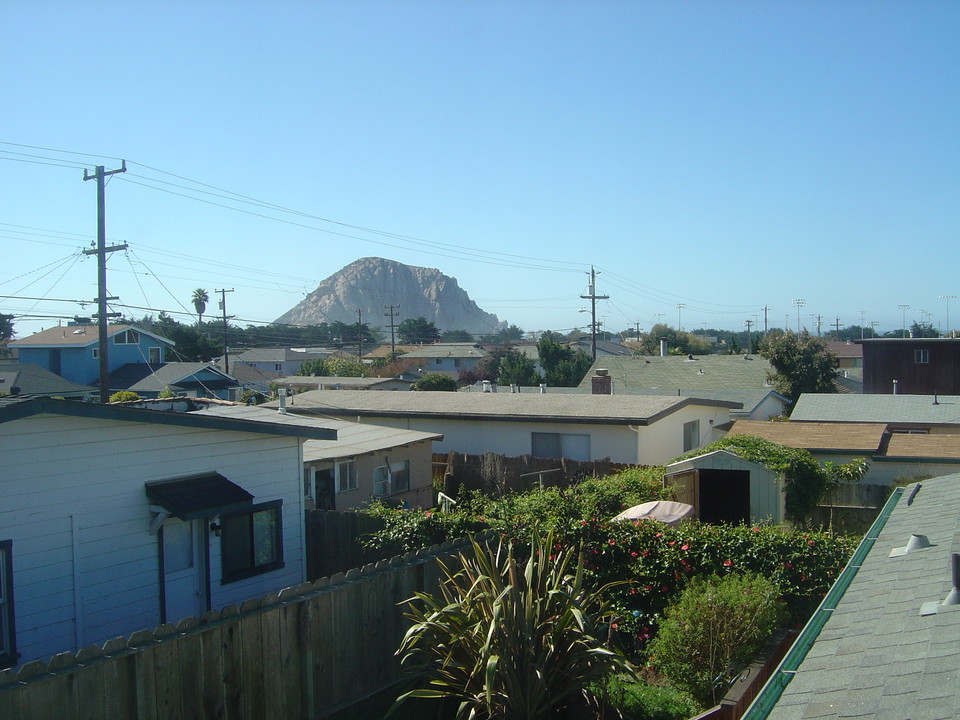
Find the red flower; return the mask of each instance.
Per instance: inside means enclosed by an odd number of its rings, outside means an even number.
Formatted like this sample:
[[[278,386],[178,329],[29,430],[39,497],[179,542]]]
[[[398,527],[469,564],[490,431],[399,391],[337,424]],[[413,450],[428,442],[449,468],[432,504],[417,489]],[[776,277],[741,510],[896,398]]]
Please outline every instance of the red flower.
[[[615,540],[611,539],[609,541],[608,539],[608,544],[612,546],[616,545]]]
[[[723,565],[728,567],[732,565],[732,561],[729,559],[728,559],[724,561]]]
[[[784,564],[784,568],[786,569],[790,569],[793,567],[792,564],[793,563],[787,562]]]
[[[685,551],[689,549],[689,545],[685,544],[681,546],[681,550]]]
[[[633,551],[630,553],[631,557],[638,557],[638,553],[634,551]]]

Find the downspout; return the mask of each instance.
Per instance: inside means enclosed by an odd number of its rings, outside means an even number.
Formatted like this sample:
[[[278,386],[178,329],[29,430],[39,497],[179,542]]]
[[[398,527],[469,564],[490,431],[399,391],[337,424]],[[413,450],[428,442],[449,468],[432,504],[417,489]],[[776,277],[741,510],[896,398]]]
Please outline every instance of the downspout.
[[[640,465],[640,427],[632,425],[628,425],[628,428],[636,433],[637,437],[636,448],[636,454],[635,456],[637,465]]]

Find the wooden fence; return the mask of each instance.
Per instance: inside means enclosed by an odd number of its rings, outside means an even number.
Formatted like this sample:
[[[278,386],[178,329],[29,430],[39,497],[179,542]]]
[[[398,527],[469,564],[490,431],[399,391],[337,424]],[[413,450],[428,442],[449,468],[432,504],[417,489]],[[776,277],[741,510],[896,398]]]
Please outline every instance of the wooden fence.
[[[307,579],[312,580],[357,568],[384,559],[384,553],[374,548],[365,547],[362,542],[363,536],[383,529],[383,523],[378,519],[361,513],[314,509],[305,511]]]
[[[439,583],[438,559],[456,552],[467,543],[462,541],[419,551],[269,595],[183,621],[176,626],[168,624],[94,646],[0,672],[0,717],[4,720],[208,720],[293,720],[320,718],[392,686],[399,678],[399,661],[394,655],[406,626],[401,603],[418,591],[434,591]]]

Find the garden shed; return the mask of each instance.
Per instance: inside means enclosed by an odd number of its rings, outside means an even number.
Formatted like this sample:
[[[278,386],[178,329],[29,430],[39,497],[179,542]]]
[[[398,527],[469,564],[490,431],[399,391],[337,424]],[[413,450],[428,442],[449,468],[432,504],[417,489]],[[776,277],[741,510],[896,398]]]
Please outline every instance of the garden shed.
[[[696,517],[703,522],[736,524],[741,523],[764,522],[780,523],[784,520],[785,496],[782,483],[777,473],[761,465],[742,458],[725,450],[724,449],[676,462],[665,467],[664,486],[672,489],[671,499],[693,505]]]

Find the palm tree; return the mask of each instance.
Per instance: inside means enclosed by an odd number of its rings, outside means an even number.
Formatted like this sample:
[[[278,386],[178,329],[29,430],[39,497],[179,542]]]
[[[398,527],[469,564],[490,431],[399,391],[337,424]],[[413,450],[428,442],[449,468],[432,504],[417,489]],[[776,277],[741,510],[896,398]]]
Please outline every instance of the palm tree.
[[[206,303],[210,300],[206,289],[198,288],[194,290],[191,300],[198,315],[198,326],[202,321],[202,316],[206,308]]]

